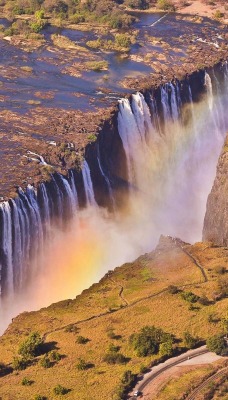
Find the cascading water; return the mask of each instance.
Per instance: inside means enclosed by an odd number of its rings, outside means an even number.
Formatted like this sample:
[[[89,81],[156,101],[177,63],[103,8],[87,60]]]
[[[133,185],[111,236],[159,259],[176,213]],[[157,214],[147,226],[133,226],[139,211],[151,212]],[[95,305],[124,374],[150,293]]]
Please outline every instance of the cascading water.
[[[108,216],[115,234],[110,247],[113,255],[120,250],[114,246],[118,232],[129,250],[121,253],[116,263],[104,260],[106,270],[152,249],[161,234],[177,236],[189,241],[200,240],[207,197],[212,185],[217,161],[228,125],[228,121],[225,110],[227,105],[227,89],[223,90],[218,79],[206,72],[204,78],[205,98],[197,104],[193,103],[192,89],[188,82],[183,85],[178,81],[162,85],[157,96],[151,92],[133,94],[130,99],[119,100],[118,125],[118,134],[122,143],[127,165],[128,196],[123,199],[126,204],[126,213],[119,218],[115,193],[113,172],[105,169],[106,164],[101,158],[98,142],[95,157],[99,172],[108,189],[107,193],[115,211]],[[25,190],[19,189],[17,198],[0,204],[0,297],[3,302],[12,303],[36,277],[45,265],[43,254],[47,242],[51,241],[54,230],[64,228],[66,220],[70,221],[75,216],[79,220],[85,208],[92,209],[96,219],[96,226],[103,226],[107,218],[107,212],[104,217],[95,197],[94,189],[96,182],[92,181],[89,163],[85,158],[82,166],[81,177],[83,188],[77,183],[77,176],[72,169],[67,177],[54,173],[50,182],[40,184],[37,190],[30,184]],[[226,62],[221,72],[224,88],[228,82],[228,70]],[[84,192],[85,204],[79,206],[79,189]],[[214,87],[219,84],[216,90],[217,96],[214,95]],[[44,163],[42,156],[34,154]],[[183,118],[187,109],[188,118]],[[76,228],[82,230],[79,223]],[[105,240],[109,241],[107,233]]]

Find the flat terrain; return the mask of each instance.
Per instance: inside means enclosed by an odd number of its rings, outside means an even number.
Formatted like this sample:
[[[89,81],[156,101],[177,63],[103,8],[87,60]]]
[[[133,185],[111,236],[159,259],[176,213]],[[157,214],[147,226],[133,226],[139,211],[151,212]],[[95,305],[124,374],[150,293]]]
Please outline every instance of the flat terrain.
[[[218,22],[207,19],[177,14],[155,13],[136,13],[137,20],[128,31],[123,33],[130,41],[128,49],[120,46],[113,48],[119,33],[115,29],[107,31],[107,27],[103,31],[99,26],[90,28],[86,24],[70,25],[66,27],[49,26],[43,32],[42,40],[26,39],[25,35],[6,37],[1,33],[0,46],[3,54],[0,63],[0,106],[1,112],[0,121],[1,157],[4,168],[0,176],[0,199],[7,199],[14,196],[17,185],[25,186],[29,183],[36,184],[45,178],[37,162],[28,158],[28,151],[42,154],[47,162],[63,173],[75,164],[68,163],[61,152],[61,143],[71,143],[76,153],[81,152],[89,141],[97,134],[116,107],[119,98],[142,88],[156,86],[176,76],[180,78],[204,66],[214,65],[218,60],[227,58],[227,34],[226,27]],[[5,18],[0,23],[7,25]]]
[[[60,384],[72,390],[63,398],[74,399],[77,395],[83,400],[98,399],[110,400],[126,369],[138,374],[142,366],[148,366],[158,356],[138,357],[129,343],[129,338],[132,333],[137,332],[144,326],[153,325],[175,335],[177,347],[183,346],[182,342],[184,331],[189,331],[193,336],[203,340],[212,335],[222,331],[222,319],[227,314],[228,298],[218,300],[219,282],[228,280],[226,274],[218,275],[218,266],[228,267],[228,248],[217,248],[208,243],[198,243],[192,246],[167,238],[162,238],[156,250],[139,258],[133,263],[126,264],[109,273],[97,284],[86,290],[74,300],[68,300],[54,304],[37,312],[23,313],[16,317],[0,340],[1,362],[10,363],[17,352],[19,343],[32,331],[38,330],[44,337],[50,348],[56,347],[63,358],[52,367],[45,369],[39,363],[40,357],[35,358],[30,366],[25,370],[11,373],[2,377],[0,381],[0,391],[4,400],[32,399],[38,393],[50,399],[58,398],[53,393],[53,387]],[[181,291],[191,291],[201,297],[206,296],[209,301],[207,306],[197,303],[190,307],[190,303],[183,299],[181,293],[171,294],[168,287],[175,284]],[[108,365],[103,359],[111,343],[119,347],[121,352],[127,359],[125,364]],[[91,364],[91,368],[80,372],[76,367],[80,358]],[[21,381],[25,377],[35,382],[29,386],[22,386]],[[80,344],[76,342],[79,335],[89,339],[86,344]],[[114,334],[110,338],[109,330],[113,329]]]

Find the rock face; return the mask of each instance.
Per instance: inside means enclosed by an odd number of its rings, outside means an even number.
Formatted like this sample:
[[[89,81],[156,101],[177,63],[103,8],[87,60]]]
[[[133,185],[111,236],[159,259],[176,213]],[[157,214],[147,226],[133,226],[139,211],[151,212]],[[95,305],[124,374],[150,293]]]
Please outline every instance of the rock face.
[[[216,177],[210,194],[208,198],[207,204],[207,208],[204,223],[203,236],[203,240],[208,240],[213,242],[218,245],[223,246],[228,246],[228,136],[227,136],[223,150],[218,163]]]

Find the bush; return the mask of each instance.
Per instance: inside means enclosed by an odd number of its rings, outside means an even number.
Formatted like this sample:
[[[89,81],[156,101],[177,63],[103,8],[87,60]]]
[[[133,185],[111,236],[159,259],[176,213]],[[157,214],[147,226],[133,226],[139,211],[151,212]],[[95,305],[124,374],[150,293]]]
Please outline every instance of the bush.
[[[25,377],[24,379],[23,377],[21,384],[24,386],[30,386],[33,382]]]
[[[45,355],[40,361],[40,365],[44,368],[50,368],[52,365],[51,361],[47,355]]]
[[[173,3],[169,0],[158,0],[156,4],[156,7],[161,10],[168,11],[175,11],[175,7]]]
[[[184,331],[184,341],[183,339],[184,346],[185,346],[190,349],[194,348],[195,347],[197,343],[197,339],[192,336],[187,330],[185,333]]]
[[[77,341],[76,339],[76,343],[81,344],[86,344],[89,340],[89,339],[82,336],[78,336]]]
[[[169,287],[167,288],[169,293],[172,294],[177,294],[179,291],[178,287],[173,285],[169,285],[171,286],[167,286]]]
[[[126,359],[121,353],[109,352],[103,357],[103,361],[109,364],[125,364],[127,360]]]
[[[182,296],[183,299],[190,303],[195,303],[199,300],[199,296],[198,296],[191,292],[182,292],[181,296]]]
[[[12,366],[14,370],[22,370],[26,369],[27,365],[27,360],[26,360],[23,358],[14,357],[13,361],[12,362]]]
[[[120,349],[120,347],[118,346],[113,345],[115,344],[110,344],[108,350],[110,352],[117,353]]]
[[[128,35],[124,34],[117,34],[115,37],[115,42],[117,45],[118,46],[122,48],[129,49],[130,45],[131,45],[131,41]]]
[[[76,328],[78,327],[72,324],[68,325],[65,329],[65,332],[76,333],[78,333],[79,329],[80,328]],[[62,145],[64,150],[65,149],[67,145],[68,144],[62,143],[60,146],[61,147]]]
[[[82,371],[85,370],[89,369],[91,364],[86,362],[84,359],[79,359],[79,361],[77,365],[76,366],[77,369]]]
[[[107,70],[108,68],[108,62],[106,61],[87,61],[89,62],[85,62],[85,66],[87,69],[92,70],[96,72],[102,71],[103,70]]]
[[[61,357],[60,353],[59,353],[55,350],[52,351],[48,353],[48,354],[51,361],[55,361],[56,362],[60,361]]]
[[[207,339],[206,343],[208,350],[209,350],[216,353],[216,354],[221,355],[226,349],[226,342],[222,335],[216,335]]]
[[[43,343],[43,340],[38,332],[32,332],[25,341],[21,343],[18,350],[18,354],[27,359],[33,357],[34,357],[40,354]]]
[[[166,341],[168,342],[161,343],[159,346],[159,354],[162,356],[171,356],[173,353],[173,345],[172,341]]]
[[[59,384],[53,389],[54,394],[59,395],[64,395],[68,393],[69,391],[70,390],[66,388]]]
[[[34,398],[34,400],[46,400],[48,399],[44,396],[37,394],[36,394]]]
[[[223,14],[220,10],[216,10],[214,16],[215,19],[222,19],[220,18],[224,17],[224,12]]]

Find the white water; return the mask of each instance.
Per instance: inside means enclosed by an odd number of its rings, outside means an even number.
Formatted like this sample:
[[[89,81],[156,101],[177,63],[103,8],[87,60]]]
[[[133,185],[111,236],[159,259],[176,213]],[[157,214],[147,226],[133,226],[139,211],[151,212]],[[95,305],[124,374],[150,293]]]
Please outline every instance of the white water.
[[[68,179],[59,175],[52,176],[51,188],[42,182],[39,189],[39,196],[30,184],[25,192],[19,189],[19,197],[9,203],[5,202],[0,205],[2,222],[1,257],[1,281],[0,290],[7,303],[11,302],[11,310],[7,312],[7,318],[22,310],[38,307],[60,299],[73,296],[100,277],[109,269],[133,259],[139,255],[152,249],[156,244],[161,233],[176,236],[191,242],[200,240],[207,197],[213,182],[217,161],[228,126],[227,105],[227,93],[217,88],[218,97],[213,94],[213,84],[210,75],[205,73],[206,97],[197,105],[193,104],[191,87],[188,88],[189,103],[183,110],[180,86],[170,83],[161,87],[161,101],[160,106],[152,95],[148,96],[147,103],[142,93],[136,93],[130,100],[124,99],[119,100],[118,130],[126,156],[129,188],[129,197],[122,199],[127,211],[118,218],[118,209],[111,215],[99,208],[96,200],[88,162],[84,160],[82,168],[82,175],[87,207],[85,211],[80,210],[74,173],[70,170]],[[92,258],[91,270],[80,260],[66,276],[69,253],[76,260],[81,250],[81,237],[92,242],[100,255],[99,261],[95,261],[96,257]],[[115,203],[115,193],[110,183],[109,172],[104,169],[98,147],[97,164],[107,186],[110,199]],[[61,250],[64,256],[62,261],[49,254],[53,246],[47,248],[46,243],[55,242],[54,237],[61,237],[56,253]],[[67,233],[61,234],[61,229],[64,225],[66,212],[71,218],[77,209],[77,214]],[[187,111],[190,116],[184,127],[180,117]],[[89,255],[88,244],[82,252],[83,260]],[[74,288],[67,292],[63,290],[67,286],[70,280]],[[224,65],[225,81],[228,84],[228,67]],[[86,275],[86,279],[79,278],[81,265]],[[43,296],[39,289],[38,281],[49,297]],[[53,216],[57,218],[58,231]],[[158,109],[162,110],[163,116],[159,115]],[[53,267],[55,274],[52,281]],[[214,85],[218,84],[214,78]],[[53,292],[55,284],[57,289]]]

